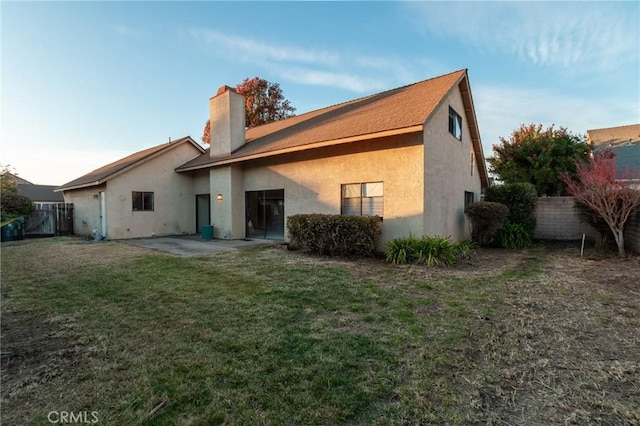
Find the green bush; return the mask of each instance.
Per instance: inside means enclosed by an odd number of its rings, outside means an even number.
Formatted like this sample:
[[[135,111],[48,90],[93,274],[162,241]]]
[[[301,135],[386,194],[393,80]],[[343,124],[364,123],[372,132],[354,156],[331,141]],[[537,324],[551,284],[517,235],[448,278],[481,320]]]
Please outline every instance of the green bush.
[[[469,218],[472,224],[472,240],[476,242],[481,246],[487,246],[492,242],[495,233],[501,228],[509,214],[509,208],[503,204],[496,202],[481,201],[470,204],[467,208],[465,213]]]
[[[424,236],[420,238],[411,236],[393,239],[387,243],[385,252],[387,261],[396,264],[423,264],[429,267],[441,265],[453,266],[458,259],[465,259],[469,258],[475,248],[475,244],[469,241],[453,243],[449,239],[438,236]]]
[[[1,195],[0,204],[0,212],[3,217],[12,217],[27,216],[34,208],[32,201],[28,197],[9,191],[3,191]]]
[[[486,189],[485,196],[485,201],[502,203],[508,207],[509,211],[508,219],[510,223],[522,225],[532,237],[536,227],[535,210],[537,199],[537,195],[535,185],[528,183],[512,183],[500,185],[491,186]]]
[[[320,214],[299,214],[288,217],[287,226],[290,242],[290,249],[304,249],[312,253],[334,256],[361,256],[365,257],[373,255],[381,232],[381,219],[377,216],[351,216]]]
[[[527,247],[531,245],[531,236],[528,231],[523,225],[511,223],[506,223],[499,232],[499,238],[500,244],[503,248],[514,249]]]

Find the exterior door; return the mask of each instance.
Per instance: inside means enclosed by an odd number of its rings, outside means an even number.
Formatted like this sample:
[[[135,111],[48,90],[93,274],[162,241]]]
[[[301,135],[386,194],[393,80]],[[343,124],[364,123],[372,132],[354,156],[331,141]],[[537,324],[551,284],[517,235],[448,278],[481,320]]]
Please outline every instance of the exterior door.
[[[284,219],[285,215],[284,204],[284,189],[278,189],[276,190],[254,191],[248,191],[245,193],[246,217],[246,234],[247,238],[255,238],[277,240],[284,240]]]
[[[196,233],[202,233],[202,227],[211,224],[211,216],[210,194],[200,194],[196,196]]]
[[[105,240],[107,237],[107,233],[106,210],[106,195],[104,191],[99,192],[100,210],[100,231],[101,235]]]

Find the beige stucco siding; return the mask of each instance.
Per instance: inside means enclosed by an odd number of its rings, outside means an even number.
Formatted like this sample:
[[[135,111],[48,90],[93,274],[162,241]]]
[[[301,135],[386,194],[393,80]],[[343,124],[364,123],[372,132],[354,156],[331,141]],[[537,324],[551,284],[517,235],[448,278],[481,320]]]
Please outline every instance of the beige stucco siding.
[[[291,155],[284,161],[278,162],[273,159],[246,163],[244,173],[244,191],[284,189],[285,205],[285,217],[301,213],[318,213],[339,214],[341,210],[341,185],[351,183],[384,182],[383,212],[384,218],[381,246],[387,241],[398,236],[422,233],[423,186],[421,177],[423,172],[423,148],[420,142],[420,136],[416,134],[389,139],[387,145],[394,148],[359,152],[343,152],[337,147],[332,148],[333,154],[324,149],[314,155],[309,152]],[[362,143],[362,147],[366,148],[367,143]],[[384,140],[374,144],[384,144]]]
[[[447,96],[425,124],[424,141],[424,168],[425,172],[424,181],[424,231],[426,235],[439,235],[445,237],[449,236],[454,240],[462,240],[468,238],[470,234],[470,224],[464,214],[464,191],[474,192],[475,201],[480,200],[481,190],[481,184],[476,160],[474,159],[472,174],[471,163],[472,143],[460,93],[457,88]],[[449,133],[448,125],[449,105],[462,117],[462,140],[459,140]]]
[[[200,171],[194,172],[191,175],[193,179],[193,190],[194,194],[210,194],[210,178],[208,170],[204,170]]]
[[[99,193],[106,190],[106,185],[96,186],[91,188],[64,192],[65,203],[73,203],[74,207],[73,220],[74,232],[76,235],[91,236],[94,230],[100,231],[101,227],[100,222],[100,204]]]
[[[192,158],[194,154],[194,148],[187,144],[175,148],[136,167],[123,174],[113,178],[108,182],[106,194],[107,214],[107,235],[109,239],[131,238],[190,233],[195,232],[195,200],[192,177],[175,173],[174,168]],[[154,211],[132,211],[132,191],[154,192]]]

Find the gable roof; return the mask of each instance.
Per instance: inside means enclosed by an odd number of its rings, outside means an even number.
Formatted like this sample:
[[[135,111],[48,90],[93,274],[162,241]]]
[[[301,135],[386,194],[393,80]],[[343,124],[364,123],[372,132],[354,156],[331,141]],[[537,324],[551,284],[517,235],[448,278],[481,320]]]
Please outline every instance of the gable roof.
[[[194,170],[297,151],[381,137],[422,131],[424,124],[450,91],[459,85],[464,100],[466,117],[469,124],[483,186],[487,183],[486,167],[467,77],[467,70],[465,69],[398,88],[313,111],[289,118],[248,129],[245,138],[247,142],[228,156],[210,157],[209,150],[192,160],[175,169],[179,172]]]
[[[25,196],[34,202],[65,202],[62,193],[54,192],[56,185],[45,185],[27,184],[17,183],[18,193]]]
[[[56,192],[60,191],[84,188],[103,184],[109,180],[127,171],[185,143],[189,143],[196,147],[200,153],[204,153],[204,148],[197,144],[191,137],[188,136],[140,151],[109,164],[95,170],[63,185],[55,189]]]
[[[588,139],[591,144],[598,145],[606,143],[611,145],[611,146],[624,143],[640,142],[640,124],[629,125],[599,129],[587,130]]]
[[[34,183],[27,181],[27,180],[9,172],[6,172],[2,174],[1,178],[15,183],[18,184],[27,184],[31,185]]]

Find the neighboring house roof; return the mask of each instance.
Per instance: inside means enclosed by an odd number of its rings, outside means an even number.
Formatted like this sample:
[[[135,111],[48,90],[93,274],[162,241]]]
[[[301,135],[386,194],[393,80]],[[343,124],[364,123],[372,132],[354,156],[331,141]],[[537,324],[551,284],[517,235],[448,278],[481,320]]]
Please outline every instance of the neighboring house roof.
[[[591,130],[587,130],[588,141],[594,145],[594,150],[610,149],[615,155],[617,179],[640,179],[640,124],[631,125]]]
[[[17,184],[27,184],[32,185],[33,183],[26,180],[16,175],[9,172],[6,172],[2,174],[2,179],[8,180],[13,182]]]
[[[115,177],[172,149],[178,146],[186,143],[190,143],[202,153],[204,152],[204,148],[197,144],[191,137],[187,136],[179,139],[137,152],[131,155],[97,169],[65,184],[55,189],[55,191],[61,191],[88,187],[100,185]]]
[[[25,184],[17,183],[18,193],[28,198],[34,202],[64,202],[64,198],[62,193],[54,192],[56,185],[43,185]]]
[[[594,145],[607,144],[611,146],[627,143],[640,142],[640,124],[629,125],[599,129],[587,130],[588,141]]]
[[[335,105],[249,129],[245,134],[246,143],[229,155],[222,157],[210,157],[209,150],[192,160],[178,167],[176,171],[180,172],[205,168],[297,151],[388,136],[422,131],[424,124],[450,91],[459,85],[462,93],[467,121],[470,125],[472,139],[481,177],[485,187],[487,182],[487,172],[467,77],[467,69],[458,71],[398,88]]]

